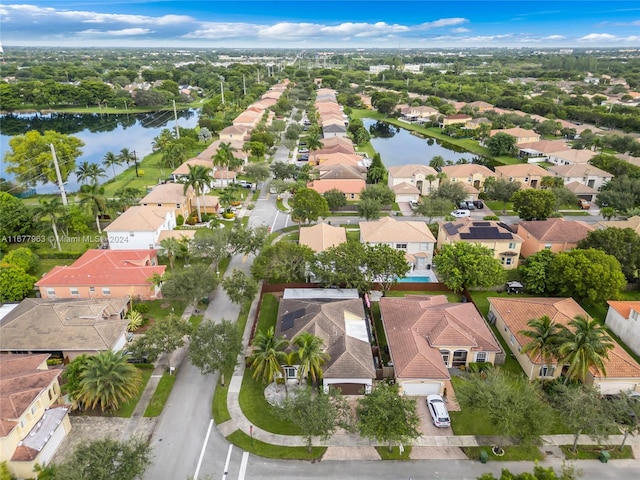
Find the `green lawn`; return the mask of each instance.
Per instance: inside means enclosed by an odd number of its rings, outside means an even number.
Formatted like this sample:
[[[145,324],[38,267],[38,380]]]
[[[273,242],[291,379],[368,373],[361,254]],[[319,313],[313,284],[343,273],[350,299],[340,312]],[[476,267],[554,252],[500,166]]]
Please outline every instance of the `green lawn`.
[[[176,380],[176,374],[172,375],[164,373],[153,395],[147,408],[144,413],[144,417],[155,417],[160,415],[167,401]]]
[[[153,365],[145,364],[140,364],[135,367],[139,369],[141,374],[142,378],[141,386],[138,395],[130,400],[130,401],[122,405],[117,411],[113,412],[113,416],[125,418],[129,418],[131,417],[136,406],[153,372]]]
[[[218,425],[232,419],[228,410],[227,405],[228,381],[223,387],[218,383],[215,388],[212,409],[213,421]],[[234,370],[230,369],[225,375],[225,378],[230,378]]]
[[[411,446],[405,446],[403,451],[401,454],[398,446],[393,446],[390,453],[387,446],[377,446],[375,448],[379,455],[382,460],[410,460],[410,456],[412,448]]]
[[[504,447],[504,456],[497,456],[492,453],[490,446],[483,446],[481,447],[463,447],[462,449],[469,458],[476,460],[480,458],[480,452],[485,451],[489,456],[489,461],[540,461],[544,459],[544,456],[538,447],[534,446],[508,446]]]
[[[618,447],[610,446],[584,445],[578,445],[577,452],[574,454],[571,450],[573,445],[561,445],[560,447],[567,460],[574,460],[599,459],[600,453],[601,451],[606,450],[609,454],[611,460],[620,459],[635,459],[631,446],[625,446],[621,451]]]
[[[40,259],[39,263],[37,268],[33,274],[38,279],[42,277],[42,275],[50,271],[56,266],[63,266],[70,265],[75,262],[76,258],[66,258],[62,259]]]
[[[312,447],[311,452],[308,452],[306,447],[287,447],[269,444],[253,439],[248,435],[240,430],[237,430],[225,438],[230,442],[246,451],[261,457],[279,459],[302,460],[309,460],[313,461],[320,460],[326,451],[326,447]]]
[[[375,330],[377,335],[378,345],[379,346],[383,364],[387,365],[390,360],[390,355],[386,351],[384,347],[387,346],[386,332],[384,330],[380,312],[380,307],[379,302],[371,302],[371,310],[373,318]]]
[[[484,200],[485,205],[490,209],[497,215],[503,215],[504,202],[500,201]],[[513,210],[513,206],[512,202],[507,202],[506,207],[506,214],[515,215],[517,214]]]
[[[272,294],[264,294],[262,300],[262,304],[260,308],[260,314],[257,326],[255,331],[265,331],[271,327],[275,327],[279,303],[277,298]]]
[[[166,299],[158,299],[158,300],[139,302],[148,306],[148,312],[144,314],[145,317],[154,318],[163,318],[173,313],[176,315],[181,315],[183,310],[184,306],[180,306],[179,302],[172,302]]]
[[[351,241],[358,242],[360,241],[360,230],[358,229],[346,229],[346,235],[347,241]]]

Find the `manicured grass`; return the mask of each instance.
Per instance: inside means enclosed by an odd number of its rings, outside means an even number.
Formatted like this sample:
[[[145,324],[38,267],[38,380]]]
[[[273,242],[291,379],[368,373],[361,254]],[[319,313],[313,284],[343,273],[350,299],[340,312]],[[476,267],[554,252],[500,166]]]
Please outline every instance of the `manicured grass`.
[[[285,207],[282,199],[277,199],[276,202],[276,206],[278,210],[286,213],[289,212],[289,209]]]
[[[253,424],[269,432],[286,435],[300,435],[300,429],[295,425],[278,417],[277,412],[277,408],[269,404],[266,400],[264,394],[265,385],[259,380],[257,381],[252,378],[252,370],[245,370],[239,397],[240,406],[247,419]],[[279,388],[285,388],[282,384]]]
[[[346,235],[347,241],[351,241],[358,242],[360,241],[360,230],[358,229],[347,229],[346,231]]]
[[[255,190],[252,195],[252,201],[255,202],[257,201],[260,195],[261,191],[259,190]]]
[[[63,266],[70,265],[75,262],[76,258],[65,258],[63,259],[40,259],[37,267],[33,274],[38,279],[42,277],[42,275],[50,271],[56,266]]]
[[[410,460],[410,456],[412,448],[411,446],[405,446],[403,451],[401,454],[398,446],[392,447],[392,451],[390,453],[388,447],[384,446],[377,446],[376,449],[382,460]]]
[[[142,377],[141,387],[137,396],[133,398],[128,402],[124,404],[116,411],[111,415],[118,417],[125,418],[129,418],[131,417],[146,386],[152,374],[154,369],[153,365],[145,364],[136,365],[140,372]]]
[[[386,337],[386,333],[384,329],[381,317],[380,310],[380,306],[379,302],[371,302],[371,310],[373,318],[375,330],[377,335],[378,345],[382,358],[383,365],[387,365],[390,360],[390,356],[384,347],[388,345]]]
[[[575,454],[571,451],[572,445],[561,445],[560,447],[567,460],[574,460],[599,459],[600,453],[601,451],[606,450],[609,454],[611,460],[620,459],[634,459],[633,451],[630,446],[624,446],[622,450],[615,446],[580,445],[577,446],[577,451]]]
[[[277,317],[277,313],[279,304],[277,298],[271,294],[264,294],[262,300],[262,304],[260,308],[260,314],[257,326],[256,331],[265,331],[271,327],[275,327]]]
[[[184,306],[181,306],[179,302],[173,301],[173,302],[166,299],[158,299],[158,300],[139,302],[148,306],[148,312],[144,314],[144,316],[156,319],[159,318],[164,318],[172,313],[176,315],[181,315],[183,310]]]
[[[167,401],[176,380],[176,374],[172,375],[165,373],[160,380],[147,408],[144,413],[144,417],[155,417],[160,415]]]
[[[212,406],[212,413],[214,422],[218,425],[232,419],[227,407],[228,382],[222,387],[219,383],[216,386]],[[234,370],[229,370],[224,377],[229,380]]]
[[[287,447],[269,444],[260,441],[256,439],[251,439],[251,437],[240,430],[237,430],[226,437],[229,442],[243,449],[243,450],[265,458],[299,460],[320,460],[326,451],[326,447],[312,447],[311,452],[308,452],[306,447]]]
[[[489,456],[489,461],[539,461],[544,459],[544,456],[537,446],[508,446],[504,447],[504,456],[497,456],[492,453],[490,446],[485,446],[481,447],[464,447],[462,448],[465,454],[471,459],[480,459],[480,452],[484,450]]]
[[[192,315],[189,320],[190,325],[191,325],[194,330],[198,328],[201,323],[203,319],[203,315]]]
[[[590,214],[588,212],[584,211],[576,210],[578,211],[564,211],[560,213],[565,217],[569,216],[573,217],[578,216],[590,216]]]
[[[284,236],[281,240],[292,242],[296,242],[296,244],[299,240],[299,236],[300,236],[299,232],[292,232],[285,235]]]
[[[498,201],[484,200],[485,205],[490,209],[497,215],[517,215],[513,210],[513,206],[512,202],[507,202],[506,207],[506,214],[503,214],[504,202]]]

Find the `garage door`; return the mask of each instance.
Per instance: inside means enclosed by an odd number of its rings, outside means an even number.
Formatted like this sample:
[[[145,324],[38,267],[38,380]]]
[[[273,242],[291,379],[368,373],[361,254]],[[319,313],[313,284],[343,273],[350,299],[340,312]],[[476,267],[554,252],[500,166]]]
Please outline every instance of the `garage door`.
[[[418,197],[417,195],[411,194],[397,194],[396,197],[396,203],[404,202],[417,201]]]
[[[634,382],[605,382],[600,382],[600,390],[602,394],[616,394],[621,392],[625,392],[630,390],[634,390],[637,384]]]
[[[331,384],[331,387],[335,388],[340,390],[343,395],[363,395],[365,390],[365,385],[361,384],[353,383],[337,383],[335,384]]]
[[[412,396],[425,396],[431,394],[439,394],[441,389],[441,383],[417,383],[403,382],[401,385],[403,391],[405,395]]]

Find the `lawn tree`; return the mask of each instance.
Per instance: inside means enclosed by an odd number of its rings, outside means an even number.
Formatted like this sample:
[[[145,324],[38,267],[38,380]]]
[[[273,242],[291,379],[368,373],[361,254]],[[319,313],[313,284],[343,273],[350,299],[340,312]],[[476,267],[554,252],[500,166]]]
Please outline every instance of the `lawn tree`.
[[[198,234],[194,239],[192,245],[192,249],[195,255],[206,258],[212,261],[212,269],[218,270],[219,262],[229,255],[229,231],[225,228],[216,228],[212,229],[202,229],[198,230]]]
[[[366,260],[364,243],[352,241],[333,246],[317,254],[315,260],[310,266],[311,271],[315,276],[318,282],[328,287],[333,287],[356,288],[360,292],[369,292],[371,285],[368,276],[364,267]]]
[[[163,281],[162,292],[165,298],[189,304],[196,310],[198,303],[212,291],[215,289],[217,280],[215,274],[207,265],[198,264],[191,267],[173,271],[166,275]]]
[[[276,337],[274,328],[270,327],[266,332],[260,331],[257,332],[252,343],[253,350],[248,360],[250,367],[253,370],[252,379],[260,379],[264,384],[268,383],[275,382],[277,378],[284,375],[283,364],[287,363],[289,357],[286,351],[290,344],[288,340],[283,337]]]
[[[527,323],[528,329],[520,331],[519,334],[524,336],[531,340],[519,351],[524,354],[531,354],[531,358],[536,359],[540,357],[543,365],[550,365],[557,354],[561,339],[560,333],[562,332],[560,325],[555,323],[549,316],[545,315],[540,318],[530,319]],[[542,383],[544,384],[545,377],[542,377]]]
[[[452,202],[457,206],[467,197],[467,193],[462,183],[454,182],[443,182],[441,181],[438,188],[430,195],[433,198],[439,198],[446,199]]]
[[[185,337],[189,335],[192,331],[191,325],[186,321],[172,313],[164,317],[157,318],[153,324],[146,332],[144,336],[137,339],[132,343],[130,349],[134,355],[141,358],[145,356],[151,361],[156,360],[162,353],[170,354],[177,349],[182,347],[185,342]]]
[[[626,282],[620,263],[615,257],[600,250],[590,248],[588,249],[576,249],[565,252],[561,252],[555,256],[549,268],[547,281],[551,292],[559,296],[570,296],[581,302],[587,302],[593,305],[597,305],[618,297]]]
[[[563,186],[559,187],[551,188],[550,191],[554,194],[555,200],[555,210],[558,211],[563,207],[574,209],[578,203],[578,197],[572,192],[568,189]]]
[[[606,438],[611,428],[616,426],[602,399],[599,391],[591,386],[580,384],[565,385],[560,383],[555,383],[548,395],[552,404],[560,413],[564,423],[574,435],[574,441],[571,451],[576,453],[579,436],[585,434],[599,441]]]
[[[553,467],[546,468],[539,465],[534,466],[532,474],[525,472],[519,474],[517,473],[513,473],[506,468],[501,469],[501,473],[500,477],[496,477],[493,473],[486,473],[477,478],[477,480],[577,480],[582,474],[576,470],[574,466],[563,462],[560,475],[556,473]]]
[[[5,192],[0,192],[0,243],[12,243],[15,239],[30,232],[33,227],[33,217],[31,213],[21,200]]]
[[[200,165],[195,165],[195,166],[188,164],[188,173],[184,182],[183,193],[185,197],[190,187],[192,188],[196,198],[196,202],[198,222],[202,224],[201,205],[200,203],[201,197],[204,202],[204,193],[212,184],[211,169]]]
[[[34,218],[43,221],[47,221],[51,227],[57,247],[58,251],[62,251],[60,240],[57,227],[59,219],[68,212],[68,207],[64,206],[59,197],[55,197],[48,200],[41,198],[39,201],[39,205],[34,212]]]
[[[282,162],[273,162],[270,167],[271,170],[275,179],[285,180],[294,178],[296,174],[296,165]]]
[[[161,255],[165,256],[168,258],[170,265],[170,269],[173,270],[174,268],[174,260],[180,250],[180,245],[179,240],[173,237],[169,237],[164,239],[160,243],[161,251]]]
[[[609,404],[609,410],[619,429],[623,430],[623,438],[619,448],[621,451],[623,449],[630,433],[633,436],[640,434],[640,399],[632,396],[622,391],[618,396],[613,398]]]
[[[510,156],[515,154],[517,150],[516,143],[516,137],[502,132],[497,133],[487,140],[486,145],[492,156]]]
[[[554,212],[556,205],[556,198],[551,190],[545,190],[528,189],[518,191],[512,196],[513,206],[513,210],[518,213],[519,217],[527,221],[536,220],[546,220]]]
[[[436,254],[434,260],[438,269],[438,276],[445,285],[455,292],[462,292],[465,288],[474,287],[489,287],[501,284],[506,280],[506,274],[499,261],[493,257],[493,251],[487,247],[467,242],[457,242],[453,244],[443,245]]]
[[[230,276],[224,278],[221,283],[224,290],[227,295],[232,302],[240,305],[247,301],[252,300],[258,292],[258,283],[252,278],[237,268],[235,268]]]
[[[6,254],[2,260],[2,262],[22,268],[26,273],[33,273],[39,264],[39,258],[30,248],[24,247],[19,247],[19,248],[11,250]]]
[[[368,169],[367,174],[367,178],[366,180],[368,184],[377,184],[383,181],[387,171],[382,162],[380,154],[376,152],[372,158],[372,162]]]
[[[485,181],[485,189],[486,195],[489,200],[502,201],[503,203],[503,214],[506,214],[506,206],[516,192],[520,190],[521,186],[521,182],[511,182],[505,179],[499,179],[497,180],[492,177],[488,177]]]
[[[10,150],[5,154],[4,159],[7,165],[7,172],[15,174],[16,180],[29,186],[34,187],[38,182],[46,181],[57,184],[58,181],[50,144],[54,147],[57,157],[62,182],[66,182],[70,174],[75,171],[76,160],[82,153],[81,148],[85,145],[83,141],[76,137],[48,130],[42,134],[36,130],[31,130],[24,134],[12,137],[9,141]]]
[[[456,208],[449,199],[433,197],[430,196],[422,198],[421,202],[414,211],[414,215],[426,217],[428,218],[428,223],[432,223],[434,217],[447,216],[451,210]]]
[[[242,347],[242,338],[238,330],[237,323],[222,319],[220,323],[205,321],[191,334],[189,349],[189,360],[205,375],[219,371],[221,385],[225,386],[225,373],[236,366],[239,353]]]
[[[416,398],[400,395],[398,385],[390,385],[385,382],[381,382],[370,393],[359,398],[356,409],[357,419],[357,428],[361,436],[387,443],[390,452],[394,444],[401,444],[419,437],[418,428],[420,421],[416,408]]]
[[[297,347],[295,351],[295,360],[299,367],[297,372],[299,384],[304,379],[308,379],[314,387],[318,382],[322,380],[323,374],[322,366],[330,360],[330,356],[325,351],[326,347],[322,338],[309,332],[302,332],[292,339],[291,345]]]
[[[135,480],[143,478],[145,472],[152,462],[151,449],[147,442],[142,439],[134,438],[123,442],[108,438],[80,444],[76,447],[71,457],[62,463],[41,468],[40,478],[46,477],[41,473],[46,473],[49,480]]]
[[[361,201],[368,200],[375,200],[379,202],[381,206],[388,206],[392,205],[395,201],[395,194],[386,184],[375,184],[369,185],[364,189],[360,193],[360,197]]]
[[[541,178],[540,184],[541,188],[545,189],[546,188],[559,188],[564,186],[564,181],[562,177],[550,176],[545,176]]]
[[[234,222],[233,227],[228,233],[229,254],[233,254],[256,255],[264,246],[269,233],[269,228],[265,225],[261,225],[254,228],[246,226],[238,217]]]
[[[359,216],[366,219],[368,221],[376,220],[380,218],[382,205],[380,201],[373,198],[366,198],[360,200],[357,207]]]
[[[616,214],[616,209],[612,207],[604,206],[600,209],[600,213],[603,217],[605,221],[610,221]]]
[[[252,141],[250,142],[249,143],[249,150],[252,156],[254,156],[259,160],[265,155],[267,151],[267,147],[264,143],[256,141]]]
[[[72,405],[72,408],[83,408],[82,402],[79,399],[81,374],[85,367],[87,362],[88,356],[87,354],[81,354],[73,359],[65,368],[62,374],[62,377],[64,381],[63,386],[63,392],[68,395]]]
[[[502,441],[508,437],[518,437],[523,444],[537,444],[546,427],[546,410],[545,405],[539,397],[536,387],[523,376],[511,376],[500,371],[491,371],[482,375],[478,374],[473,374],[463,382],[456,387],[456,397],[463,408],[480,408],[483,415],[487,417],[500,433]]]
[[[266,246],[255,259],[251,267],[252,276],[257,279],[264,280],[269,283],[281,283],[302,282],[306,281],[307,275],[307,265],[314,259],[314,251],[307,246],[282,240],[274,244]]]
[[[527,292],[534,294],[546,294],[551,292],[552,288],[549,284],[549,275],[552,263],[557,254],[548,249],[544,249],[528,257],[525,264],[519,267],[519,270],[526,286]]]
[[[429,162],[429,166],[436,170],[436,171],[440,171],[441,168],[445,166],[446,163],[443,157],[439,155],[437,155],[432,157],[432,158]]]
[[[578,243],[578,248],[583,249],[593,248],[601,250],[608,254],[613,256],[620,262],[623,273],[628,281],[631,282],[638,278],[640,270],[640,236],[632,228],[619,228],[612,227],[601,230],[590,231],[586,238],[582,240]]]
[[[370,281],[380,284],[384,291],[388,291],[392,285],[397,283],[399,279],[404,277],[411,269],[410,265],[408,264],[403,250],[398,250],[386,244],[378,244],[374,245],[366,244],[364,248],[365,269]]]
[[[33,289],[35,283],[38,279],[34,276],[30,275],[20,266],[7,263],[3,259],[0,263],[0,302],[11,301],[15,302],[23,300]]]
[[[334,213],[341,208],[347,205],[347,200],[343,192],[339,190],[334,188],[329,190],[323,194],[328,206],[329,210]]]
[[[291,217],[295,222],[306,223],[314,222],[321,218],[325,218],[329,216],[329,209],[326,201],[317,191],[307,188],[301,188],[296,193],[291,201],[292,207]]]
[[[267,163],[261,162],[263,163],[251,163],[245,166],[244,169],[245,174],[256,184],[263,182],[271,177],[271,172]]]

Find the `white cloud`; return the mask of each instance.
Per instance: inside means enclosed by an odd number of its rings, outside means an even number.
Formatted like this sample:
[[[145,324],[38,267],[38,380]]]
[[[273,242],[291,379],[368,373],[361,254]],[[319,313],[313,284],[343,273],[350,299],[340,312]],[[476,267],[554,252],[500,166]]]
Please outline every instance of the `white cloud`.
[[[463,24],[469,22],[469,20],[465,18],[443,18],[445,19],[440,19],[430,22],[426,22],[419,25],[417,29],[425,29],[438,28],[458,25]]]
[[[466,33],[471,31],[470,29],[463,27],[458,27],[460,28],[451,29],[450,31],[453,33]]]
[[[565,39],[566,37],[562,35],[557,35],[557,34],[555,35],[551,35],[544,37],[542,37],[542,40],[548,40],[552,41]]]
[[[205,22],[200,25],[200,28],[186,34],[182,35],[182,38],[203,39],[218,39],[227,38],[250,37],[257,35],[259,26],[246,23],[225,23]]]
[[[145,35],[153,32],[149,29],[143,28],[128,28],[130,29],[113,30],[109,30],[103,31],[95,29],[88,29],[77,33],[81,35],[112,36],[116,37],[121,36],[132,36]]]
[[[579,41],[583,41],[587,42],[594,41],[613,41],[619,39],[615,35],[604,33],[592,33],[577,39]]]

